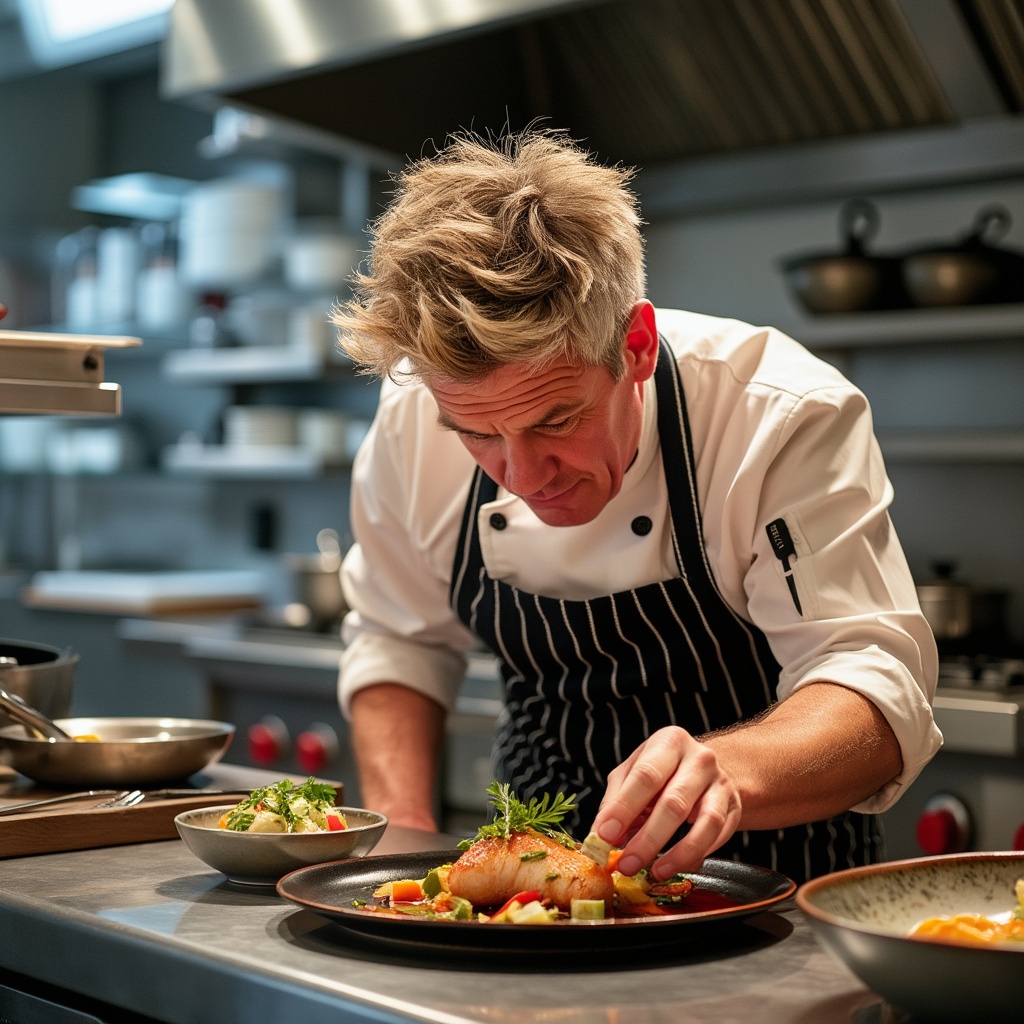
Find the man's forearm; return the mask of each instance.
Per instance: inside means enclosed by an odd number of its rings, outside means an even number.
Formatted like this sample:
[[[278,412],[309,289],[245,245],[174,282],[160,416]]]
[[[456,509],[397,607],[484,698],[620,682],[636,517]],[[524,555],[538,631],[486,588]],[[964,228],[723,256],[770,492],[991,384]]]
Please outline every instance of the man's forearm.
[[[844,811],[866,799],[898,775],[902,767],[900,747],[894,733],[877,707],[863,695],[841,685],[823,682],[811,684],[793,693],[756,722],[702,737],[739,789],[742,802],[741,829],[776,828],[826,818]]]
[[[433,794],[446,716],[443,708],[432,700],[402,685],[382,682],[358,691],[351,700],[351,719],[353,743],[359,772],[362,801],[366,807],[387,815],[392,823],[407,827],[436,830],[437,826],[433,815]]]

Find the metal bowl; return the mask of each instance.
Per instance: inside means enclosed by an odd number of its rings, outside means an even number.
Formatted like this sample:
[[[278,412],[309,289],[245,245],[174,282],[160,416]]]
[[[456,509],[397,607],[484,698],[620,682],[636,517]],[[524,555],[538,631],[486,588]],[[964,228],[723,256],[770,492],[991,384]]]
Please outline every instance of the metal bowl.
[[[35,781],[60,786],[139,786],[182,779],[218,761],[231,743],[235,730],[234,725],[216,721],[170,718],[57,718],[56,723],[72,736],[90,734],[100,737],[99,741],[77,742],[48,740],[27,735],[21,724],[0,728],[0,749],[3,761]]]
[[[389,821],[384,815],[364,809],[347,807],[338,808],[346,818],[348,828],[334,832],[282,834],[237,832],[218,828],[219,819],[235,804],[182,812],[174,818],[178,833],[194,855],[236,883],[252,885],[275,885],[279,879],[293,870],[331,861],[364,856],[376,847]]]
[[[908,937],[909,930],[926,917],[970,913],[1005,915],[1015,904],[1014,883],[1024,875],[1024,852],[968,853],[895,862],[837,872],[808,882],[798,890],[796,900],[823,946],[873,990],[914,1017],[933,1022],[985,1021],[989,1024],[1021,1021],[1021,978],[1024,971],[1024,943],[991,945]]]

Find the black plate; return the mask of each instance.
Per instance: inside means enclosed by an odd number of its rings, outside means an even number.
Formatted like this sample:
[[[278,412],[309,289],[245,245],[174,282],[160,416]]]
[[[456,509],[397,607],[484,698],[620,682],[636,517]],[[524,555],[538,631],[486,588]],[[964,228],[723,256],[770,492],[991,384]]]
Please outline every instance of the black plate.
[[[332,920],[344,928],[380,941],[446,946],[481,952],[516,949],[573,951],[654,945],[704,935],[709,926],[736,921],[763,912],[792,895],[797,887],[791,879],[766,869],[725,860],[706,859],[701,873],[691,875],[696,887],[736,901],[731,905],[684,914],[610,920],[586,924],[567,921],[546,925],[485,924],[475,921],[449,921],[369,912],[352,907],[353,899],[373,903],[372,894],[383,883],[401,878],[423,878],[431,868],[458,859],[460,850],[406,854],[394,854],[327,863],[296,870],[283,877],[276,886],[279,895]]]

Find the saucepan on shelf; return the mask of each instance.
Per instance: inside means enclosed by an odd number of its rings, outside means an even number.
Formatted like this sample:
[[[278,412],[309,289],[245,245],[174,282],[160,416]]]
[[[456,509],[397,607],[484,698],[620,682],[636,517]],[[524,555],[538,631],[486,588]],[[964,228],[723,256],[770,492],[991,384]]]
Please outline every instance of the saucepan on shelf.
[[[902,283],[899,257],[869,252],[869,244],[878,232],[880,218],[876,207],[866,200],[851,200],[843,205],[840,212],[840,232],[844,242],[843,250],[795,255],[784,260],[781,264],[786,282],[796,298],[807,311],[816,314],[830,314],[896,308],[909,304]]]
[[[1012,225],[1009,212],[1001,206],[987,206],[979,212],[971,229],[960,240],[925,246],[904,255],[901,266],[904,285],[912,304],[923,307],[954,306],[1018,301],[1024,298],[1024,252],[998,246],[993,243],[1004,236]]]

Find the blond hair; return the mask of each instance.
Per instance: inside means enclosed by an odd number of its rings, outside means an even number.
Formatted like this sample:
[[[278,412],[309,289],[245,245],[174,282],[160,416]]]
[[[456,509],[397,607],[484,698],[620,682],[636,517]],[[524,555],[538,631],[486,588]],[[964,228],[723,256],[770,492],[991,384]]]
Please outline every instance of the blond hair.
[[[618,380],[623,371],[622,346],[634,303],[644,296],[645,284],[638,201],[627,187],[632,170],[602,166],[560,132],[529,131],[492,140],[466,133],[455,137],[435,156],[414,162],[397,177],[396,197],[373,227],[370,272],[354,277],[354,299],[332,313],[344,349],[365,371],[392,376],[405,358],[415,376],[477,380],[505,364],[523,362],[541,367],[563,354],[586,365],[605,365]]]

